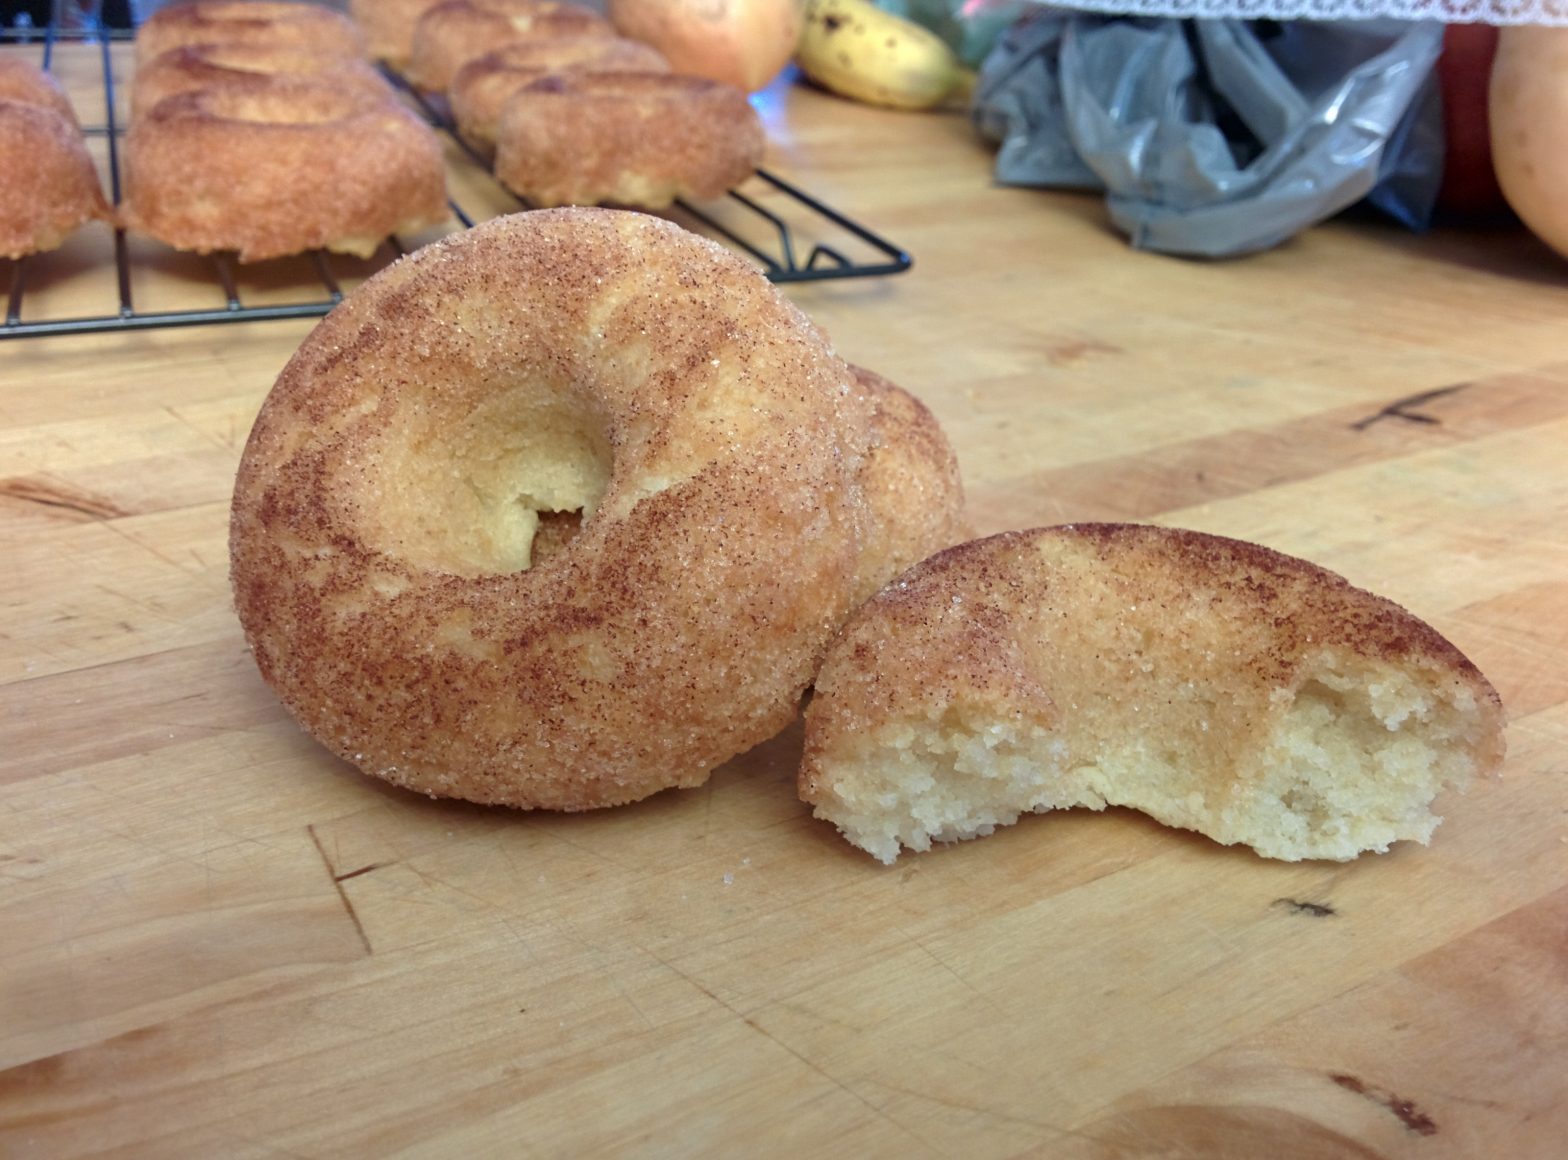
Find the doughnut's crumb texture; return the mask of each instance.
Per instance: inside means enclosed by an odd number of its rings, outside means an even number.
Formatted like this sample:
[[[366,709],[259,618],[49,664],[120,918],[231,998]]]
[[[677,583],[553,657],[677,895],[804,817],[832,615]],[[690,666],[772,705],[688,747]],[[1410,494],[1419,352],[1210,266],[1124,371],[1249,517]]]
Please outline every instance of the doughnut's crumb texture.
[[[235,604],[263,675],[307,731],[367,772],[421,792],[489,803],[574,810],[629,802],[666,787],[699,785],[717,765],[777,732],[792,719],[825,649],[866,583],[863,557],[878,546],[885,511],[866,482],[877,406],[813,325],[735,254],[659,219],[620,210],[538,211],[495,220],[421,249],[371,278],[319,325],[284,370],[253,427],[237,478],[230,536]]]
[[[1250,544],[1186,531],[1127,525],[1072,525],[990,537],[941,553],[901,576],[856,613],[827,656],[809,709],[800,794],[853,843],[887,864],[907,849],[985,835],[1029,812],[1071,807],[1132,806],[1163,822],[1280,859],[1348,859],[1404,839],[1426,843],[1440,819],[1430,810],[1437,793],[1494,771],[1504,757],[1503,714],[1496,692],[1474,666],[1436,631],[1399,607],[1311,564]]]

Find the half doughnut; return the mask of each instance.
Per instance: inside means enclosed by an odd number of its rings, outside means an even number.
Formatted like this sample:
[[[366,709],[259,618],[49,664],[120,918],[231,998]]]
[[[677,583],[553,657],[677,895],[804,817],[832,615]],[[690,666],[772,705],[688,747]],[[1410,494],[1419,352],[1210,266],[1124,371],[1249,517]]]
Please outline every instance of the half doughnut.
[[[520,89],[506,102],[497,131],[495,175],[517,194],[540,206],[616,204],[662,209],[679,197],[716,198],[751,175],[762,161],[765,143],[761,122],[742,89],[701,78],[658,74],[597,73],[552,75]]]
[[[1227,844],[1244,843],[1267,857],[1348,859],[1399,840],[1426,842],[1438,821],[1429,808],[1438,791],[1494,770],[1504,754],[1502,706],[1490,684],[1456,648],[1412,614],[1309,563],[1238,541],[1167,528],[1090,524],[998,535],[950,549],[906,572],[858,611],[828,654],[807,713],[800,795],[856,845],[890,864],[901,850],[987,834],[1028,811],[1124,804]]]
[[[428,126],[397,102],[326,82],[272,78],[263,86],[207,88],[167,97],[131,124],[126,148],[126,224],[179,249],[200,252],[234,250],[247,262],[323,248],[367,257],[390,234],[421,229],[446,219],[445,172],[441,146]]]
[[[237,476],[230,536],[235,604],[263,675],[307,731],[366,772],[420,792],[512,806],[578,810],[637,800],[666,787],[700,785],[717,765],[784,728],[854,599],[869,521],[861,484],[871,408],[819,331],[737,255],[653,216],[617,211],[573,209],[510,215],[429,245],[375,275],[330,314],[294,355],[260,411]],[[542,523],[552,524],[548,550],[536,553]]]

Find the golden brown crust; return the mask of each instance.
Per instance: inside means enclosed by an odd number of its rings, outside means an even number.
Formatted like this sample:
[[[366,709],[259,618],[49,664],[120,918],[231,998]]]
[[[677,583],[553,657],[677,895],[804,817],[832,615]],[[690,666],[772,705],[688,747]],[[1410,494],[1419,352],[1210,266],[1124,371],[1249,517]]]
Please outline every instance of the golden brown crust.
[[[7,59],[0,62],[0,176],[0,253],[0,257],[13,259],[58,247],[68,235],[90,220],[112,220],[112,211],[103,195],[96,170],[68,101],[53,78],[29,62]]]
[[[869,431],[869,405],[818,330],[738,257],[661,219],[628,212],[576,209],[514,214],[426,247],[375,276],[331,314],[298,350],[260,411],[237,477],[230,537],[235,604],[262,672],[307,731],[365,771],[422,792],[514,806],[578,810],[635,800],[665,787],[701,784],[715,766],[784,727],[853,598],[868,517],[858,481]],[[521,506],[550,507],[532,493],[554,487],[545,468],[598,478],[571,502],[591,509],[571,538],[523,570],[496,546]],[[541,427],[557,434],[530,445]]]
[[[1361,590],[1320,567],[1257,545],[1189,531],[1122,524],[1083,524],[991,536],[944,551],[909,570],[856,612],[824,661],[810,709],[799,786],[802,798],[830,817],[860,789],[849,781],[862,742],[900,723],[916,730],[1026,733],[1060,765],[1060,800],[1129,804],[1227,842],[1244,841],[1275,857],[1339,857],[1431,831],[1426,799],[1400,803],[1368,845],[1354,845],[1351,821],[1324,814],[1322,833],[1297,834],[1289,842],[1261,832],[1257,814],[1283,724],[1302,695],[1376,705],[1401,687],[1413,708],[1366,714],[1372,744],[1386,744],[1405,715],[1451,716],[1453,767],[1466,775],[1494,771],[1504,752],[1502,707],[1495,691],[1470,661],[1438,632],[1392,602]],[[1145,786],[1119,785],[1107,770],[1141,765],[1187,777],[1173,803]]]
[[[872,535],[862,562],[858,603],[870,598],[891,578],[934,553],[968,539],[973,533],[964,510],[964,496],[957,458],[935,417],[921,401],[879,374],[853,365],[857,384],[873,404],[872,444],[861,479],[874,518]]]
[[[137,63],[148,62],[173,49],[193,44],[239,44],[302,48],[356,57],[365,55],[364,37],[352,21],[342,14],[316,4],[281,0],[198,0],[192,3],[172,4],[158,9],[139,27],[135,39]]]
[[[522,88],[507,101],[497,131],[495,174],[510,189],[538,206],[618,204],[660,209],[683,197],[706,199],[720,196],[750,176],[762,161],[765,141],[760,120],[741,89],[700,78],[657,74],[598,73],[552,75]]]
[[[252,92],[264,91],[274,78],[314,80],[389,100],[395,95],[386,80],[369,63],[337,54],[289,46],[242,44],[195,44],[173,49],[138,67],[132,87],[131,116],[138,119],[165,97],[202,88],[223,87]]]
[[[411,53],[415,31],[419,18],[443,0],[349,0],[349,12],[366,37],[369,54],[401,70],[407,66]]]
[[[616,36],[613,27],[600,15],[577,5],[546,0],[448,0],[426,11],[417,23],[406,75],[410,82],[427,91],[445,93],[461,66],[506,44],[523,40],[570,36]]]
[[[619,37],[582,35],[537,38],[515,42],[462,65],[447,88],[453,117],[464,138],[477,149],[488,152],[494,149],[499,120],[506,101],[520,89],[551,74],[566,72],[629,72],[668,73],[669,67],[663,56],[650,46]]]
[[[444,162],[439,142],[426,124],[395,101],[317,81],[269,77],[264,85],[199,89],[165,98],[131,126],[126,147],[126,225],[178,248],[200,252],[235,250],[247,263],[320,247],[367,255],[389,234],[428,227],[446,217]]]
[[[12,56],[0,56],[0,99],[49,108],[58,113],[74,127],[79,125],[70,101],[61,85],[52,75],[30,61]]]

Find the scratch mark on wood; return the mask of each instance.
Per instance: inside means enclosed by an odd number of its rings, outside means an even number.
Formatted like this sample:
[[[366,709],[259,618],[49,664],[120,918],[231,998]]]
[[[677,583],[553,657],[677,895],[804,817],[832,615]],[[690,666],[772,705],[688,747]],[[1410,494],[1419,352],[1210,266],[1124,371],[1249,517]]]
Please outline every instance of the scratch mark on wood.
[[[1398,1096],[1388,1090],[1367,1084],[1356,1076],[1340,1073],[1330,1074],[1330,1079],[1339,1086],[1384,1107],[1399,1119],[1409,1131],[1422,1136],[1436,1135],[1439,1129],[1436,1123],[1410,1100]]]
[[[340,883],[383,867],[389,864],[382,862],[374,862],[354,870],[334,875],[334,881]]]
[[[328,856],[313,824],[307,824],[306,829],[318,853],[344,909],[352,923],[366,954],[372,954],[373,950],[363,925]]]
[[[1352,429],[1361,431],[1384,419],[1397,418],[1413,422],[1441,426],[1441,420],[1426,413],[1410,409],[1425,403],[1462,391],[1468,387],[1470,383],[1461,383],[1419,393],[1396,400],[1378,411],[1351,424]]]
[[[1293,913],[1306,915],[1314,917],[1329,917],[1338,915],[1336,908],[1330,904],[1306,901],[1283,897],[1275,900],[1273,905],[1287,908]]]
[[[22,476],[0,480],[0,495],[45,507],[69,511],[98,520],[112,519],[131,514],[107,497],[41,476]]]

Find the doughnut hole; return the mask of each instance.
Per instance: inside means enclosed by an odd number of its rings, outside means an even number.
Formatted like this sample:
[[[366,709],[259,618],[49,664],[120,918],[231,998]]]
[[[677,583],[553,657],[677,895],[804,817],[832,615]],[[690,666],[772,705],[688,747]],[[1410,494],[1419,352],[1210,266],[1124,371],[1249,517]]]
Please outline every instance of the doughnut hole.
[[[593,513],[608,488],[613,458],[601,421],[590,410],[564,394],[554,394],[531,385],[500,392],[476,406],[462,423],[437,422],[435,408],[422,408],[391,437],[396,441],[385,450],[387,487],[399,493],[390,513],[396,522],[388,540],[404,560],[415,566],[468,577],[519,572],[534,566],[536,537],[545,556],[561,549]]]

